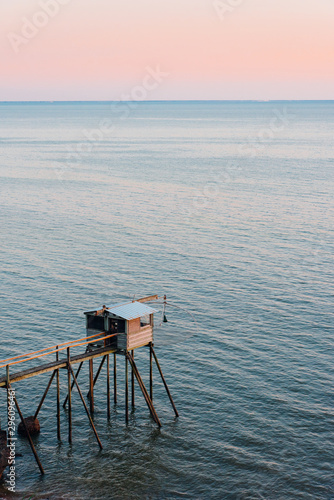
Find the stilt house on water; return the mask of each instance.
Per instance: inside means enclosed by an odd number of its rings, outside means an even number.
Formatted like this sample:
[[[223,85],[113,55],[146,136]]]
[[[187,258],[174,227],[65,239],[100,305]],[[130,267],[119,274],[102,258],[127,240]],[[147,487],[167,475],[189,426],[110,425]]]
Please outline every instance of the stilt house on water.
[[[106,346],[110,346],[120,351],[129,351],[147,345],[153,341],[153,314],[158,311],[136,300],[129,302],[125,302],[108,306],[103,305],[102,308],[85,312],[86,318],[87,337],[101,332],[101,337],[109,336],[113,334],[115,335],[99,341],[98,337],[93,343],[97,347]],[[152,299],[152,297],[141,299],[143,300]]]
[[[30,434],[41,427],[37,418],[53,380],[56,379],[57,389],[56,393],[57,401],[57,440],[61,440],[60,372],[64,369],[67,374],[67,394],[62,407],[67,408],[68,426],[68,441],[72,444],[72,389],[76,387],[99,446],[103,447],[91,416],[94,412],[94,386],[105,362],[107,369],[107,417],[109,421],[111,415],[110,400],[110,355],[113,355],[113,382],[114,404],[117,405],[117,372],[116,355],[125,356],[125,421],[129,424],[129,377],[131,384],[131,407],[135,408],[135,379],[145,400],[153,419],[160,428],[162,426],[153,404],[153,359],[157,367],[176,417],[178,413],[160,366],[154,349],[153,338],[153,314],[158,311],[143,303],[160,299],[157,294],[136,300],[111,305],[85,312],[87,337],[69,341],[56,346],[52,346],[32,353],[28,353],[8,358],[0,361],[0,368],[6,368],[6,374],[0,377],[0,387],[7,390],[7,403],[12,398],[21,420],[22,428],[28,438],[29,443],[41,473],[45,474]],[[12,390],[12,384],[48,372],[52,372],[46,388],[34,415],[24,418],[17,400],[17,392]],[[147,345],[149,349],[149,386],[147,390],[139,372],[134,357],[134,350]],[[89,362],[89,390],[87,394],[89,401],[89,410],[78,382],[78,375],[85,360]],[[10,444],[12,436],[0,430],[0,478],[3,471],[8,466],[7,451],[7,439]],[[23,371],[13,372],[12,367],[19,363],[40,358],[56,352],[56,360],[37,364]],[[75,355],[71,354],[70,350],[86,344],[86,351]],[[102,358],[94,377],[94,359]],[[163,322],[168,322],[165,316],[166,296],[163,296]],[[75,374],[73,368],[73,364],[80,364]],[[66,349],[67,357],[59,356]],[[8,419],[8,429],[12,425]],[[131,371],[131,379],[129,375],[129,364]]]

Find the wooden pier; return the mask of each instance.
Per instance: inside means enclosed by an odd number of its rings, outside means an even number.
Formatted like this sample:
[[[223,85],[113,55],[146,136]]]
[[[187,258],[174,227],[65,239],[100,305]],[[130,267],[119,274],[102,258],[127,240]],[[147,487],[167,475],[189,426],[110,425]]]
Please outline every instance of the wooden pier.
[[[113,388],[114,404],[117,404],[117,356],[123,356],[125,360],[125,422],[129,423],[129,378],[131,379],[131,408],[135,407],[135,379],[141,391],[154,422],[161,428],[161,423],[153,403],[153,359],[157,367],[176,417],[178,413],[155,352],[153,341],[153,315],[155,310],[142,303],[157,300],[159,296],[151,296],[139,300],[100,308],[86,313],[86,337],[36,351],[32,353],[24,354],[5,359],[0,361],[0,369],[5,369],[6,373],[0,377],[0,387],[7,390],[7,415],[9,415],[9,409],[10,399],[14,402],[21,421],[22,432],[27,438],[41,474],[45,473],[33,443],[31,436],[34,430],[34,424],[39,427],[37,418],[54,379],[57,386],[56,396],[57,438],[61,442],[60,409],[60,373],[62,369],[66,374],[67,384],[67,394],[62,407],[67,407],[68,427],[68,442],[72,443],[72,392],[75,387],[79,395],[100,450],[103,446],[92,419],[94,412],[94,387],[105,364],[107,377],[107,418],[110,419],[111,384],[110,379],[110,357],[113,361]],[[42,396],[39,405],[32,416],[24,418],[17,399],[17,395],[13,390],[13,384],[46,373],[52,374]],[[149,349],[149,389],[146,388],[135,361],[135,349],[145,347]],[[87,360],[89,367],[89,392],[84,395],[78,382],[78,377],[83,365]],[[36,360],[40,360],[51,355],[57,359],[20,371],[15,371],[21,363]],[[86,351],[79,354],[71,355],[71,349],[79,346],[86,346]],[[94,376],[93,361],[97,358],[101,358],[99,366]],[[0,455],[5,453],[3,430]],[[0,477],[7,464],[0,461]],[[12,436],[9,432],[6,439],[10,445]],[[74,365],[79,365],[75,374],[73,369]],[[60,358],[60,352],[67,355]],[[167,301],[164,295],[164,308]],[[129,367],[131,371],[131,378],[129,375]]]

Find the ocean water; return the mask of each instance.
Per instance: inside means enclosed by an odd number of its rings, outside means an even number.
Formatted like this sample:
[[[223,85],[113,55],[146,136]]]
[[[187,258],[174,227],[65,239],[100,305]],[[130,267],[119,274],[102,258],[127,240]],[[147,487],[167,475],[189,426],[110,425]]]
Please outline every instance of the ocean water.
[[[41,433],[34,441],[46,474],[42,478],[25,439],[17,438],[16,498],[51,499],[267,499],[334,500],[333,296],[334,207],[333,200],[333,102],[145,102],[141,103],[1,103],[0,112],[1,327],[0,331],[1,359],[82,337],[86,333],[83,311],[104,304],[157,293],[168,297],[167,323],[160,325],[161,304],[156,319],[155,348],[180,416],[176,419],[156,370],[154,374],[154,402],[163,427],[158,430],[136,386],[136,407],[127,426],[124,417],[124,359],[118,356],[118,404],[111,407],[111,420],[107,421],[105,368],[96,385],[94,422],[104,447],[100,452],[78,395],[73,392],[73,444],[67,443],[67,411],[61,410],[62,443],[57,442],[55,386],[51,388],[39,415]],[[24,415],[33,415],[51,374],[47,374],[15,384],[16,395]],[[139,369],[147,383],[150,365],[146,348],[135,351]],[[6,392],[0,391],[1,427],[6,428]],[[87,366],[78,379],[84,393],[88,388]],[[61,396],[66,398],[66,371],[61,372]],[[9,497],[5,482],[0,488],[0,497]]]

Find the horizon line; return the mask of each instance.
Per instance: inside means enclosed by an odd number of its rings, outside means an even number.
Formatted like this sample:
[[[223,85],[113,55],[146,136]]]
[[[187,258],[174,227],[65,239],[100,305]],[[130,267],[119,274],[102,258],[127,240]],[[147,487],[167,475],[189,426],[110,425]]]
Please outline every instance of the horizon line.
[[[1,100],[0,104],[15,103],[46,103],[50,104],[57,103],[109,103],[113,102],[122,103],[132,102],[140,104],[142,103],[171,102],[264,102],[262,103],[271,102],[334,102],[334,98],[332,99],[166,99],[144,100],[116,100],[112,99],[108,100],[96,100],[92,99],[84,100],[60,100],[56,99],[40,100]]]

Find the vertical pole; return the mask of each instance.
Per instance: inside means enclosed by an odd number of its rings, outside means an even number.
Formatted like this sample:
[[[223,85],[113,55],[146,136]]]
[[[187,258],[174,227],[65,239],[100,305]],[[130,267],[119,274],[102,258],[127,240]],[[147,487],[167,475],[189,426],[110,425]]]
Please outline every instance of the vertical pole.
[[[116,353],[114,353],[114,404],[118,403],[117,402],[117,372],[116,357]]]
[[[107,415],[108,421],[110,418],[110,364],[109,353],[107,356]]]
[[[70,353],[70,349],[68,346],[67,351],[67,359],[68,379],[68,412],[69,422],[68,435],[68,439],[69,443],[72,443],[72,414],[71,393],[71,374]]]
[[[57,438],[60,442],[61,439],[60,426],[60,388],[59,371],[59,367],[56,371],[57,392]],[[56,360],[59,361],[59,356],[58,347],[57,345]]]
[[[152,346],[150,342],[150,345],[150,380],[150,398],[152,402],[153,400],[153,371],[152,354]]]
[[[135,405],[135,377],[133,367],[131,369],[131,387],[132,395],[131,399],[132,407],[133,409]],[[132,350],[132,357],[134,360],[134,350]]]
[[[94,395],[93,391],[94,385],[93,366],[93,359],[90,359],[89,362],[89,379],[90,387],[89,391],[90,405],[90,412],[93,413],[94,413]]]
[[[125,359],[125,419],[127,424],[129,420],[129,413],[128,402],[129,404],[128,397],[128,360],[126,356]]]
[[[80,372],[81,368],[83,364],[83,362],[81,362],[76,373],[76,378],[77,378]],[[63,408],[66,408],[66,406],[68,399],[68,394],[65,399],[63,404]],[[75,383],[73,382],[71,386],[72,390],[74,387]]]

